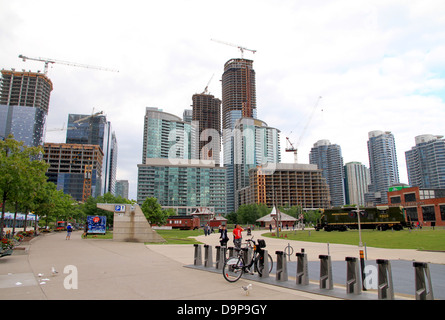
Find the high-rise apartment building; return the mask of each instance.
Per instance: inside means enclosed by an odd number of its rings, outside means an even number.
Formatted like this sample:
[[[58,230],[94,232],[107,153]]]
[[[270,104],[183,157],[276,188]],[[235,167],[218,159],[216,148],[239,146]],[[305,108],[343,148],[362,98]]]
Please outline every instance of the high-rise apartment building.
[[[256,95],[255,72],[253,68],[253,61],[245,59],[229,59],[224,66],[224,72],[222,76],[222,102],[223,154],[224,165],[227,169],[227,208],[228,212],[235,212],[235,192],[234,143],[234,137],[233,132],[237,120],[244,117],[251,118],[256,118],[257,114],[256,109]]]
[[[214,160],[193,159],[191,150],[193,145],[191,140],[197,127],[176,116],[155,108],[146,108],[146,114],[144,120],[144,131],[142,164],[138,164],[137,200],[139,204],[143,203],[147,197],[155,197],[163,208],[174,208],[178,214],[189,214],[201,207],[206,207],[216,214],[226,214],[225,196],[226,192],[226,181],[225,168],[216,165]]]
[[[239,192],[244,188],[249,186],[250,181],[249,176],[249,170],[259,165],[263,165],[270,164],[274,165],[281,162],[279,130],[275,128],[270,127],[264,122],[260,120],[251,118],[241,118],[236,121],[234,133],[234,165],[233,163],[234,173],[235,201],[235,211],[240,205],[244,204],[243,198],[239,196]]]
[[[147,158],[160,158],[183,159],[191,159],[191,124],[183,121],[180,117],[162,111],[162,109],[147,107],[144,122],[143,150],[142,159],[142,164],[145,164]]]
[[[197,142],[198,148],[194,148],[196,154],[194,154],[193,158],[198,159],[215,160],[216,164],[220,164],[221,140],[221,100],[210,94],[203,93],[201,94],[194,94],[192,97],[193,104],[192,105],[192,120],[198,128],[197,135]]]
[[[345,186],[346,204],[365,206],[365,195],[368,191],[368,186],[370,183],[370,178],[369,169],[364,165],[359,162],[350,162],[345,164],[344,168],[345,176]]]
[[[102,179],[100,193],[102,195],[108,192],[114,194],[114,189],[116,180],[117,162],[117,140],[114,131],[112,131],[111,123],[107,121],[106,116],[100,115],[96,116],[81,114],[68,114],[68,121],[66,139],[66,144],[77,144],[98,145],[102,150],[104,155],[103,160],[101,177]]]
[[[23,141],[28,146],[38,146],[43,144],[45,124],[49,108],[50,94],[53,88],[52,82],[45,74],[32,72],[22,71],[20,72],[13,70],[1,70],[0,93],[0,140],[12,134],[16,140]]]
[[[445,189],[445,141],[442,136],[426,134],[426,135],[415,136],[415,146],[410,150],[405,152],[406,161],[409,184],[412,186],[417,186],[423,189]]]
[[[138,164],[138,182],[137,201],[141,206],[147,197],[154,197],[163,208],[173,208],[179,214],[187,215],[193,213],[197,208],[204,207],[209,208],[216,214],[226,214],[225,191],[225,168],[216,166],[214,161],[208,160],[190,160],[178,159],[172,162],[168,159],[152,159],[148,158],[145,164]]]
[[[314,144],[309,156],[310,160],[310,164],[316,164],[322,171],[323,176],[325,177],[330,189],[330,195],[332,203],[332,206],[337,207],[345,204],[345,196],[343,162],[340,145],[332,144],[327,140],[320,140]]]
[[[388,202],[387,195],[388,190],[391,185],[399,183],[399,176],[397,159],[395,141],[393,134],[388,131],[382,131],[376,130],[368,133],[368,152],[370,171],[370,175],[371,183],[368,187],[368,192],[365,197],[365,201],[369,204],[377,205],[380,204],[385,204]]]

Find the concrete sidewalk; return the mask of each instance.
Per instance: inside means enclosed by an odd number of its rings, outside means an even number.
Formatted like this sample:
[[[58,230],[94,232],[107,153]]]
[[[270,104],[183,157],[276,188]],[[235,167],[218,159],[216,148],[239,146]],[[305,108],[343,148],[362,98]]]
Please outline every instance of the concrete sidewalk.
[[[117,300],[134,299],[161,300],[276,300],[303,299],[324,300],[333,298],[257,282],[253,282],[253,289],[247,297],[240,287],[252,282],[246,279],[241,279],[235,283],[229,283],[218,273],[207,272],[184,267],[193,264],[194,247],[190,245],[146,245],[139,243],[116,242],[111,240],[81,239],[81,232],[74,232],[69,240],[65,240],[65,232],[42,235],[32,240],[26,250],[18,250],[11,256],[0,258],[0,300],[30,299]],[[423,252],[412,250],[403,250],[368,248],[368,259],[393,259],[412,260],[433,263],[445,264],[445,253]],[[307,242],[291,241],[284,239],[267,239],[267,250],[274,256],[275,251],[282,251],[289,244],[294,248],[294,254],[304,248],[309,260],[318,260],[318,255],[327,253],[327,245]],[[346,256],[358,256],[359,252],[356,246],[337,245],[331,244],[329,248],[332,260],[344,260]],[[64,280],[70,286],[73,282],[68,281],[75,275],[71,271],[63,272],[66,266],[74,266],[78,276],[78,289],[65,289]],[[219,245],[219,234],[196,237],[199,241],[214,246]],[[253,237],[258,240],[264,231],[253,231]],[[58,271],[57,275],[51,274],[52,266]]]
[[[146,245],[139,243],[116,242],[111,240],[81,239],[81,232],[73,232],[70,240],[65,240],[65,232],[42,235],[32,240],[28,249],[0,259],[0,300],[30,299],[55,300],[71,299],[76,300],[116,300],[137,299],[160,300],[272,300],[301,299],[331,299],[326,297],[264,284],[256,283],[250,295],[246,296],[240,286],[247,285],[247,281],[242,279],[236,283],[229,283],[223,279],[223,275],[185,268],[185,264],[193,263],[193,246],[187,245],[174,246],[166,245]],[[74,266],[78,276],[77,289],[67,289],[65,285],[72,286],[74,273],[71,266]],[[55,275],[51,273],[53,267],[59,272]],[[184,264],[178,260],[189,260]],[[71,269],[64,273],[65,267]]]

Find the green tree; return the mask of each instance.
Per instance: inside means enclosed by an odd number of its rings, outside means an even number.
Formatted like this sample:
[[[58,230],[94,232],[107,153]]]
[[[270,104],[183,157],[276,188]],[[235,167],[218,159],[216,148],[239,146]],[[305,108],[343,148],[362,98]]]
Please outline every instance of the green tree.
[[[159,226],[166,224],[168,213],[165,211],[163,211],[161,205],[158,203],[156,198],[150,197],[151,198],[146,198],[141,207],[141,209],[150,224],[155,224]]]
[[[37,160],[43,151],[41,147],[26,147],[23,142],[16,141],[11,134],[4,140],[0,140],[0,190],[2,205],[2,212],[0,220],[0,239],[3,234],[4,218],[5,210],[7,201],[17,202],[24,197],[29,191],[28,186],[33,186],[37,183],[43,183],[43,176],[47,169],[47,165],[40,160]]]

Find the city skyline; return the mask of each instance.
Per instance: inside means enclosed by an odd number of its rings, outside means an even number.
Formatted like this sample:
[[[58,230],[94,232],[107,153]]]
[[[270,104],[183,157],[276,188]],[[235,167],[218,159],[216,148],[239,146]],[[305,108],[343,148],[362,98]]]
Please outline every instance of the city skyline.
[[[261,1],[235,3],[239,9],[235,14],[231,9],[235,2],[228,1],[209,5],[202,1],[161,3],[135,2],[130,5],[119,1],[88,3],[82,0],[70,7],[70,16],[64,3],[45,0],[41,1],[3,2],[0,6],[0,42],[3,48],[0,53],[1,69],[43,71],[43,63],[20,60],[18,54],[34,57],[45,57],[119,69],[118,73],[55,64],[50,66],[48,76],[53,84],[46,129],[66,128],[69,113],[90,114],[94,111],[104,111],[115,130],[119,148],[117,179],[130,181],[130,198],[136,199],[137,166],[142,155],[142,142],[145,107],[155,107],[179,116],[192,105],[192,95],[203,91],[211,76],[215,75],[208,85],[209,93],[222,99],[221,80],[224,65],[229,59],[240,58],[241,54],[237,48],[209,41],[214,38],[238,44],[257,50],[255,54],[244,52],[244,58],[253,60],[256,80],[256,109],[258,118],[281,131],[282,162],[293,162],[293,154],[284,152],[287,136],[294,143],[298,142],[306,124],[307,128],[298,147],[299,163],[309,163],[309,151],[316,141],[327,139],[341,147],[344,163],[357,161],[370,168],[366,145],[368,132],[375,130],[391,131],[395,138],[400,182],[408,183],[405,155],[415,144],[415,137],[423,134],[444,135],[441,119],[445,117],[445,67],[443,63],[445,36],[444,3],[440,1],[414,1],[406,4],[395,1],[359,3],[354,1],[304,2],[282,1],[278,4]],[[46,142],[63,142],[66,135],[64,131],[47,131]],[[224,21],[229,14],[236,23],[228,25]],[[315,110],[318,96],[323,97]]]

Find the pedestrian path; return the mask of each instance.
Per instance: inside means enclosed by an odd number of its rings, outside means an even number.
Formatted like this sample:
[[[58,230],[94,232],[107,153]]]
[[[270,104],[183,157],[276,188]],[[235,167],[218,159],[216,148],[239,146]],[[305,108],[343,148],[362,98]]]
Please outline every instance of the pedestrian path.
[[[31,242],[26,254],[15,254],[0,259],[0,300],[163,300],[222,300],[226,301],[253,300],[318,300],[331,298],[269,285],[257,283],[247,297],[240,287],[245,286],[250,282],[242,280],[235,284],[229,283],[223,279],[222,275],[186,268],[185,263],[179,262],[177,256],[184,260],[189,257],[188,265],[193,261],[193,245],[145,245],[141,243],[117,242],[111,240],[81,239],[81,232],[73,232],[70,240],[65,240],[65,233],[54,233],[39,236]],[[72,288],[75,280],[73,269],[77,274],[76,288]],[[52,268],[56,270],[56,275],[51,272]]]

